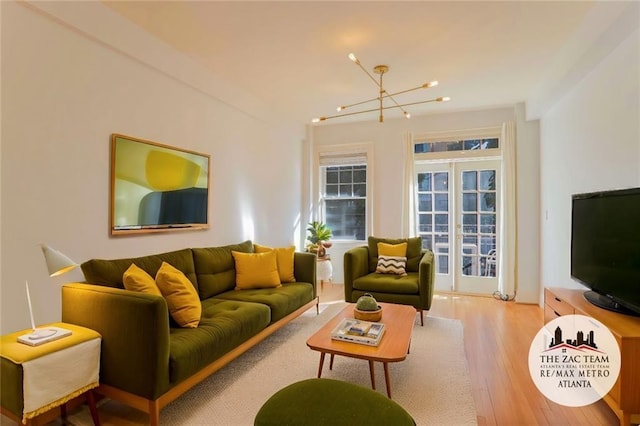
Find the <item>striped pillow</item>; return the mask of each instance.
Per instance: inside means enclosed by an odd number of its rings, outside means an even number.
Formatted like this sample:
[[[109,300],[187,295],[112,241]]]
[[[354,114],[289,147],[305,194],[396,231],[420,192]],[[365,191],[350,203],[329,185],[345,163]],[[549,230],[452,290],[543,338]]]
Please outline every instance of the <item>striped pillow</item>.
[[[378,261],[376,269],[376,273],[389,274],[393,274],[403,276],[407,275],[406,270],[406,264],[407,258],[398,256],[382,256],[382,255],[378,257]]]

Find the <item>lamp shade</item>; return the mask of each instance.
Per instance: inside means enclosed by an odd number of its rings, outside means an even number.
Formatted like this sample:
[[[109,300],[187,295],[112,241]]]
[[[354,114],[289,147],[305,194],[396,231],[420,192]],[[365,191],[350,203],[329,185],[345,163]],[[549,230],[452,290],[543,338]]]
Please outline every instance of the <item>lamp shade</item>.
[[[53,248],[43,244],[41,246],[46,263],[48,271],[51,277],[57,276],[67,272],[79,265],[57,250]]]

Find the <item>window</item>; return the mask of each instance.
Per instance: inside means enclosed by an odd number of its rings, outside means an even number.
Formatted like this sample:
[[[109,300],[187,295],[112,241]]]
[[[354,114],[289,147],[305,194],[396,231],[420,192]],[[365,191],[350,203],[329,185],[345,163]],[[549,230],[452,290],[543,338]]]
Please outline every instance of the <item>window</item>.
[[[337,152],[319,152],[319,190],[320,196],[319,209],[320,217],[332,231],[333,240],[365,240],[368,234],[370,189],[368,182],[368,156],[366,152],[355,152],[351,151]]]
[[[499,138],[483,138],[481,139],[468,139],[452,141],[447,140],[443,141],[423,142],[418,142],[414,144],[414,153],[448,152],[457,151],[471,151],[495,149],[499,148]]]

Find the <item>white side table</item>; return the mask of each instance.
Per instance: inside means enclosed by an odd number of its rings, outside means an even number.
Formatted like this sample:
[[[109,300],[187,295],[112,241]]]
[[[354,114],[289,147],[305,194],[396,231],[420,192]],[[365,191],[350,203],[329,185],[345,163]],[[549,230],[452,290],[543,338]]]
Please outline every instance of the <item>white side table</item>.
[[[316,275],[316,279],[320,281],[321,285],[321,291],[323,288],[324,281],[332,281],[332,266],[330,258],[326,257],[327,258],[318,258],[317,261]]]

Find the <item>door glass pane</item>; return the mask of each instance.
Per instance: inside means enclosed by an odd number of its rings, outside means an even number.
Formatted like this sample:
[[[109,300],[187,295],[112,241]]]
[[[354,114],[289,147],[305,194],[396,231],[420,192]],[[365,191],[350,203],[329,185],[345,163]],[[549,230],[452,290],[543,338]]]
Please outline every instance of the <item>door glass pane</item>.
[[[418,197],[419,206],[418,207],[420,212],[425,211],[432,211],[432,195],[430,194],[419,194]]]
[[[437,191],[448,191],[448,173],[444,172],[439,172],[441,173],[434,173],[434,189]]]
[[[435,217],[435,231],[439,233],[447,233],[448,231],[448,214],[436,214]]]
[[[464,193],[463,195],[462,193],[463,205],[463,211],[468,212],[473,212],[477,211],[477,194],[475,193]]]
[[[420,214],[419,217],[419,231],[421,234],[424,233],[431,233],[433,232],[432,221],[432,215],[430,214]]]
[[[478,215],[476,214],[464,214],[462,215],[463,221],[463,232],[466,233],[473,233],[477,232],[477,219]]]
[[[419,174],[418,175],[418,191],[431,191],[431,178],[432,174],[430,173],[421,173]]]
[[[466,171],[462,173],[462,190],[465,191],[472,190],[476,190],[477,188],[477,175],[475,171]]]
[[[422,249],[428,249],[433,251],[433,248],[432,235],[424,235],[420,238],[422,238]]]
[[[443,193],[441,194],[435,194],[435,211],[442,212],[448,212],[449,207],[448,206],[448,195],[447,193]]]
[[[496,218],[495,214],[480,214],[480,232],[484,234],[491,234],[495,233]]]
[[[491,170],[484,170],[479,172],[480,178],[480,190],[495,190],[495,171]]]
[[[495,193],[493,192],[489,192],[485,193],[481,193],[480,196],[481,205],[480,206],[480,210],[484,212],[491,211],[489,212],[494,212],[496,207],[495,204]]]

